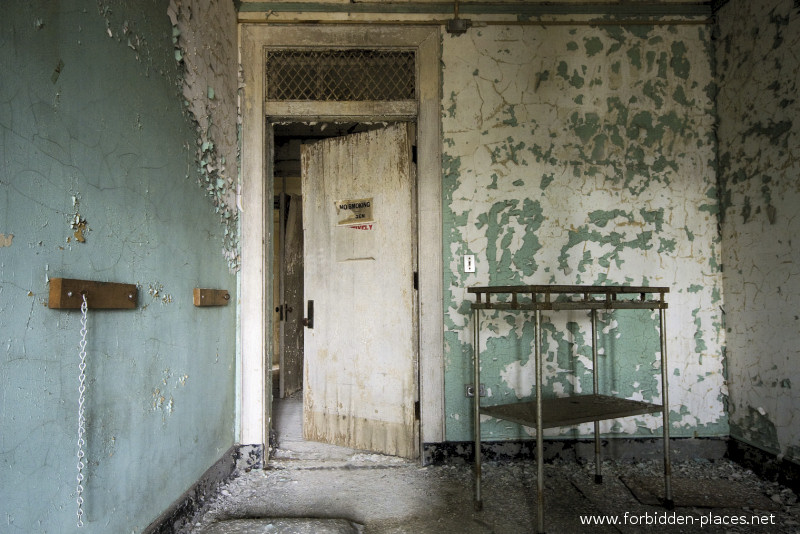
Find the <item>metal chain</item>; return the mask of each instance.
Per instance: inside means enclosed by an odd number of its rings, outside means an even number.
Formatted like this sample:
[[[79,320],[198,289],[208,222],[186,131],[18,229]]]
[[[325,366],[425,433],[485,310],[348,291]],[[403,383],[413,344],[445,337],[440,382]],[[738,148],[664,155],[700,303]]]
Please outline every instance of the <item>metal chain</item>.
[[[78,449],[77,456],[78,460],[77,467],[78,471],[77,478],[77,527],[84,527],[83,516],[83,505],[84,501],[82,496],[84,487],[82,483],[84,479],[83,470],[85,466],[84,461],[85,454],[84,451],[85,442],[84,438],[85,430],[85,395],[86,387],[85,380],[86,358],[87,314],[88,306],[85,294],[82,294],[83,300],[81,307],[81,332],[80,348],[79,378],[78,423]]]

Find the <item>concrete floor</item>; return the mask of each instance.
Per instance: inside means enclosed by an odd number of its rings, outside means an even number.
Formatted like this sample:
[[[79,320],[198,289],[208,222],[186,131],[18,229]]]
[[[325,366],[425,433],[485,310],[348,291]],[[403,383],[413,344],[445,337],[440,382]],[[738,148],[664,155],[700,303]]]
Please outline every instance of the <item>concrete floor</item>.
[[[223,486],[207,508],[183,533],[212,534],[313,533],[317,534],[384,533],[442,534],[453,533],[534,533],[536,521],[535,487],[536,481],[535,463],[521,462],[485,463],[483,477],[484,506],[481,512],[474,511],[472,465],[464,463],[425,467],[397,458],[304,442],[298,428],[301,403],[296,400],[276,405],[276,423],[279,447],[267,469],[242,474]],[[732,462],[698,460],[674,463],[673,480],[676,510],[668,512],[657,503],[663,489],[662,467],[659,461],[631,462],[605,461],[603,485],[594,484],[592,462],[557,462],[546,464],[545,524],[547,533],[597,532],[601,533],[676,532],[728,533],[763,532],[800,533],[800,504],[792,491],[759,478]],[[586,521],[617,521],[618,525],[586,525]],[[751,525],[754,517],[767,523],[760,526]]]

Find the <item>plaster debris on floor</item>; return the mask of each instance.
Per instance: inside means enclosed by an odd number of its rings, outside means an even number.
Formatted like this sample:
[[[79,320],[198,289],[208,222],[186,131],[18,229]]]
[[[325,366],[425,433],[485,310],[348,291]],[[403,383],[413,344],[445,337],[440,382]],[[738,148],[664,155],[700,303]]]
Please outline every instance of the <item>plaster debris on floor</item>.
[[[474,510],[472,465],[466,462],[428,466],[380,455],[356,453],[346,460],[283,459],[271,461],[267,469],[242,473],[219,488],[200,514],[181,534],[329,533],[527,533],[535,531],[535,464],[529,461],[485,462],[483,473],[484,507],[480,512]],[[692,532],[729,533],[762,532],[800,533],[800,505],[794,491],[762,479],[732,461],[699,459],[672,464],[676,507],[672,512],[660,507],[658,499],[663,487],[663,467],[661,461],[604,461],[604,483],[594,484],[594,463],[559,460],[546,464],[545,524],[547,532]],[[753,526],[754,517],[766,524]]]

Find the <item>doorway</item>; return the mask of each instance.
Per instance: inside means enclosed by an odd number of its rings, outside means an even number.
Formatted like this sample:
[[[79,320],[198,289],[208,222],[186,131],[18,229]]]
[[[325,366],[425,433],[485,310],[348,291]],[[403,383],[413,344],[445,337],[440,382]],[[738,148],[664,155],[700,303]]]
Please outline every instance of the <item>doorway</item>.
[[[411,458],[418,455],[418,352],[416,276],[417,272],[414,136],[413,122],[387,125],[358,124],[274,125],[275,243],[276,302],[274,319],[273,426],[278,451],[291,454],[285,445],[308,450],[309,443],[298,443],[298,424],[302,405],[302,436],[311,441]]]
[[[383,121],[407,121],[417,124],[416,137],[420,141],[417,153],[416,206],[418,265],[418,349],[420,417],[417,445],[444,441],[444,347],[443,336],[441,218],[441,152],[439,82],[439,27],[385,26],[352,28],[346,25],[315,25],[277,26],[266,24],[242,24],[241,45],[243,67],[241,207],[242,248],[240,304],[241,357],[238,363],[240,371],[240,442],[264,451],[265,460],[269,453],[268,434],[274,414],[272,408],[273,303],[273,239],[277,230],[273,226],[273,196],[275,181],[273,177],[273,130],[277,125],[303,123],[345,123],[376,124]],[[291,100],[279,101],[280,95],[272,95],[267,79],[267,63],[274,50],[293,49],[362,50],[372,48],[412,51],[415,84],[413,98],[403,101],[376,100],[356,101]],[[300,65],[296,57],[289,59]]]

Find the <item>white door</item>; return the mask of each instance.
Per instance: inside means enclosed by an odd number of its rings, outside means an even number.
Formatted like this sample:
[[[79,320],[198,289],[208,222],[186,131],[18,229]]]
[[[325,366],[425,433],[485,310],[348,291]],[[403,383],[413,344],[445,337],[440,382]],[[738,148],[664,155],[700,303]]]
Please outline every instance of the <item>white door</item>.
[[[418,425],[414,411],[417,398],[415,319],[416,292],[414,288],[415,252],[411,148],[406,124],[395,124],[382,129],[319,141],[302,147],[304,254],[304,290],[307,303],[306,318],[311,320],[309,305],[313,300],[313,324],[309,324],[304,336],[304,433],[305,439],[411,458],[418,456]]]

